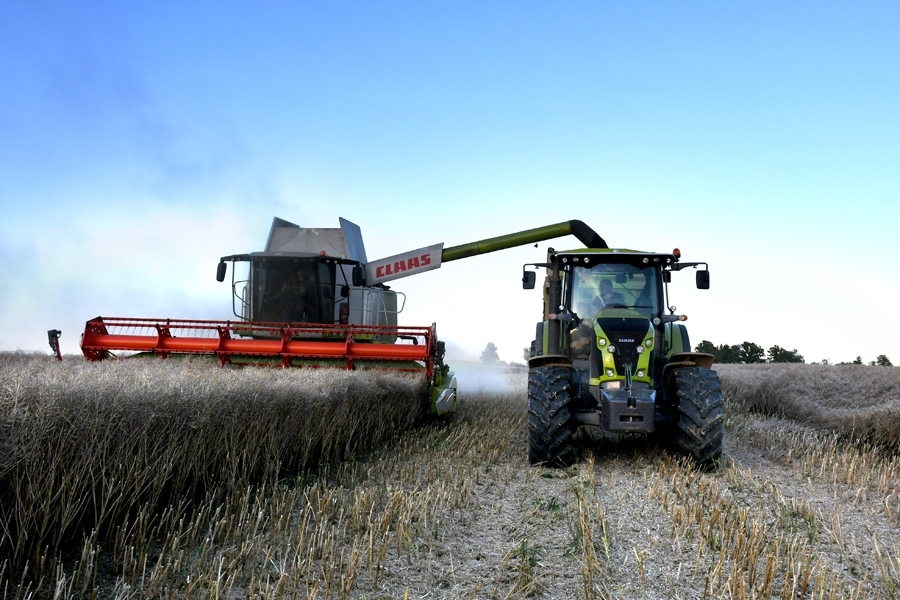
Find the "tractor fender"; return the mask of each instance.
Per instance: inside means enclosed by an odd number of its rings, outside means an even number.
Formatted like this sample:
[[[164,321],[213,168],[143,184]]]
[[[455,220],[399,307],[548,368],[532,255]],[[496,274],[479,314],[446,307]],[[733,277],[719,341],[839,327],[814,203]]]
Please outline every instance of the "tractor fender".
[[[699,352],[684,352],[673,354],[664,368],[688,366],[698,366],[702,368],[711,368],[715,360],[715,356],[711,354]]]
[[[664,389],[668,390],[671,378],[675,371],[680,368],[691,367],[698,367],[707,369],[711,369],[715,359],[714,355],[706,353],[696,352],[675,353],[664,366],[662,373],[662,380],[664,385]]]

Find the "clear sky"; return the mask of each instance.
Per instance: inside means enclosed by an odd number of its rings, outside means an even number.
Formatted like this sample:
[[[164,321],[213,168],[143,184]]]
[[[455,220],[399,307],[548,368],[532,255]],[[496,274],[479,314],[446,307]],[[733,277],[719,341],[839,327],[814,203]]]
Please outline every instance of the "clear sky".
[[[96,315],[228,319],[231,291],[213,277],[219,256],[262,249],[274,215],[307,227],[337,227],[341,215],[361,226],[370,260],[439,242],[454,245],[570,219],[584,220],[613,246],[661,251],[681,247],[685,259],[710,263],[712,289],[696,291],[691,273],[676,274],[669,296],[688,321],[692,340],[796,348],[808,361],[872,359],[883,353],[900,365],[900,327],[897,323],[900,173],[900,6],[893,2],[430,2],[84,3],[7,0],[0,10],[0,350],[48,350],[45,330],[60,328],[64,352],[76,352],[85,321]],[[414,326],[435,323],[455,354],[476,357],[491,340],[504,360],[520,360],[542,312],[539,291],[521,290],[521,265],[543,259],[548,244],[560,250],[580,245],[572,238],[461,261],[393,285],[409,297],[400,321]]]

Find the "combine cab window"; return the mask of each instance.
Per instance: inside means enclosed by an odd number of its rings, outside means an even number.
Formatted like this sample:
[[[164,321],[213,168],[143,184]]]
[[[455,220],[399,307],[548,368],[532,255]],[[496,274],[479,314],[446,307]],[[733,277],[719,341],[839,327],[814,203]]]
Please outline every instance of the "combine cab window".
[[[649,318],[659,313],[659,298],[656,269],[652,267],[648,268],[641,268],[626,264],[600,264],[591,268],[575,267],[566,290],[569,296],[568,306],[582,319],[592,319],[602,311],[615,308],[626,308],[634,310]]]
[[[301,260],[271,260],[253,262],[251,276],[253,317],[253,321],[308,323],[332,323],[334,308],[334,267],[317,261]]]

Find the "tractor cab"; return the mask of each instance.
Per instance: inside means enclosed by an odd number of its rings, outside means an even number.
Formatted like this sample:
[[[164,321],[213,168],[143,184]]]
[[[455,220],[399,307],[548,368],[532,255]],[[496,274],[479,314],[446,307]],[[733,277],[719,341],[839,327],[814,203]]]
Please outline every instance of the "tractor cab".
[[[532,356],[549,355],[565,356],[572,360],[589,359],[593,345],[608,352],[601,344],[612,344],[614,353],[617,348],[628,355],[626,347],[646,337],[644,349],[635,352],[642,354],[651,347],[669,357],[678,352],[691,351],[686,329],[680,322],[686,317],[666,313],[669,281],[673,272],[688,267],[706,267],[706,263],[679,263],[680,253],[677,249],[672,253],[652,253],[629,250],[604,248],[561,252],[550,249],[547,263],[533,265],[548,268],[544,288],[544,313],[547,319],[538,325],[538,335],[533,346]],[[705,269],[697,271],[697,288],[709,288],[709,272]],[[522,281],[526,289],[535,286],[534,273],[526,271]],[[624,372],[617,368],[613,379],[624,379]],[[651,371],[644,368],[644,378],[650,379]],[[599,379],[607,379],[607,370],[598,375]],[[623,339],[617,347],[611,340]]]

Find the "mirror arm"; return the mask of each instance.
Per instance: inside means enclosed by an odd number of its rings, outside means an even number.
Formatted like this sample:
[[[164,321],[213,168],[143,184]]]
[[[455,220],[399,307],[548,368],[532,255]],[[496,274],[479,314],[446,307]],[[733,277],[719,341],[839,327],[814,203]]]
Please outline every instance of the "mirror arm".
[[[679,263],[672,265],[671,270],[675,271],[679,271],[687,267],[693,267],[695,268],[701,265],[705,266],[705,270],[708,270],[708,264],[705,262],[690,262],[688,263]]]

